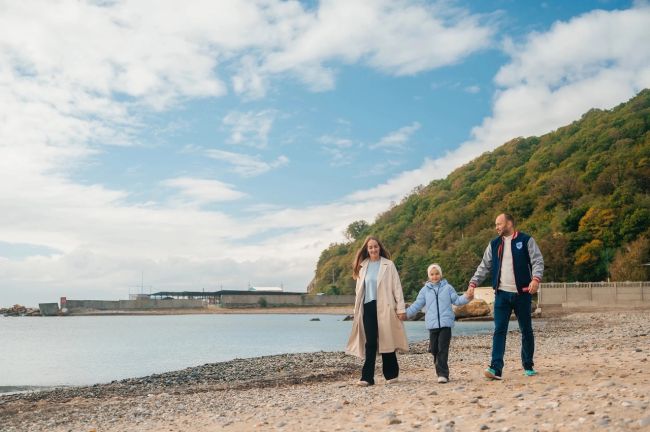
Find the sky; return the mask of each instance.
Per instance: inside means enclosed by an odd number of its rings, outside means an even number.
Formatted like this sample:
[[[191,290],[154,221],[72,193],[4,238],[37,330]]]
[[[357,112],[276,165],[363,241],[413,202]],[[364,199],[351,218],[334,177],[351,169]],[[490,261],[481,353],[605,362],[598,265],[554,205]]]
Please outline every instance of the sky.
[[[360,0],[356,1],[196,0],[181,3],[157,0],[37,1],[0,1],[0,306],[57,301],[62,295],[72,299],[125,299],[131,293],[182,290],[246,289],[252,286],[283,286],[286,291],[306,291],[321,252],[332,243],[346,241],[343,232],[352,221],[370,222],[416,188],[443,177],[477,156],[519,136],[541,135],[575,120],[591,108],[610,109],[650,86],[650,8],[647,1],[462,1]]]

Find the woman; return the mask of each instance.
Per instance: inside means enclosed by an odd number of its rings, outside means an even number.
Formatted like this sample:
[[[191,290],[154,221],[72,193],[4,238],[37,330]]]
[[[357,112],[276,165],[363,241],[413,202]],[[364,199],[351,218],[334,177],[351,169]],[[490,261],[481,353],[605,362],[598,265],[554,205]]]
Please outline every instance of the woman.
[[[353,264],[353,277],[356,281],[356,294],[353,325],[351,334],[346,349],[347,353],[365,359],[360,380],[357,384],[363,386],[373,385],[377,352],[381,353],[382,357],[383,374],[387,383],[397,382],[399,371],[396,350],[408,351],[408,344],[402,321],[406,318],[402,287],[396,267],[390,259],[390,255],[377,238],[369,236],[356,254]]]

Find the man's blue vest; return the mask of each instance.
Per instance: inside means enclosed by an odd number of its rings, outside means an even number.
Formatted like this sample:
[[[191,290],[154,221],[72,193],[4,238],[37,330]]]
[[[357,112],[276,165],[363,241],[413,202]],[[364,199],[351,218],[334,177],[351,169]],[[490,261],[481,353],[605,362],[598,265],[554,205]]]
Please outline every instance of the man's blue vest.
[[[511,248],[515,281],[518,292],[521,293],[523,288],[527,288],[532,280],[532,269],[531,262],[528,250],[528,242],[531,237],[525,233],[516,231],[511,241]],[[498,236],[491,241],[492,259],[492,285],[495,290],[498,288],[500,279],[501,272],[504,243],[503,237]]]

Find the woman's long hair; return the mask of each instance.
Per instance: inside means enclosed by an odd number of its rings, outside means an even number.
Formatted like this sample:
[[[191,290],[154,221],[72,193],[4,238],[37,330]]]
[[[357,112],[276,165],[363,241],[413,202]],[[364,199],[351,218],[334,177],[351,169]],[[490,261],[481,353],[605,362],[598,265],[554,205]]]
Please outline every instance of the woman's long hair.
[[[390,254],[383,245],[379,239],[373,236],[367,236],[361,248],[357,252],[354,259],[353,264],[353,279],[357,279],[359,276],[359,272],[361,264],[364,260],[369,258],[367,247],[369,241],[374,240],[378,243],[380,250],[379,255],[387,259],[390,259]]]

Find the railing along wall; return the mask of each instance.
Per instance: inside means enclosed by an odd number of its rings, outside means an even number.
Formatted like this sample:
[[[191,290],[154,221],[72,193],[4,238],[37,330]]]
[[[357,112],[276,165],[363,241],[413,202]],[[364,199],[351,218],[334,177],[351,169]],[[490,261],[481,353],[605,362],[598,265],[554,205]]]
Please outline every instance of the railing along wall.
[[[550,282],[541,284],[538,299],[540,306],[547,305],[582,305],[601,306],[605,307],[618,304],[623,305],[632,305],[642,303],[646,303],[650,304],[650,281],[644,281],[640,282],[580,282],[566,283]]]

